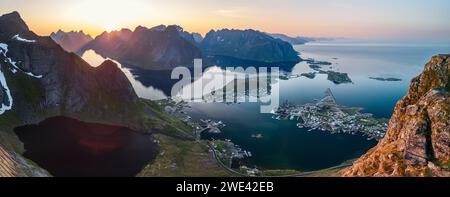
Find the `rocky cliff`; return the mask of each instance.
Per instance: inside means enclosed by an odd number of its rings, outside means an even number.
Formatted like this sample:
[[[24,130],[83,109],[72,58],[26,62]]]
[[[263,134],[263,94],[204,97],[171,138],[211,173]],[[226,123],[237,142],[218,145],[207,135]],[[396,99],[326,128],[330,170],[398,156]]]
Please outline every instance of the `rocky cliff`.
[[[422,74],[412,80],[406,96],[398,102],[395,108],[394,113],[390,120],[388,130],[383,140],[378,145],[354,162],[353,166],[343,171],[343,176],[450,176],[450,109],[449,105],[450,101],[449,95],[450,85],[449,79],[450,75],[450,55],[438,55],[432,58],[430,62],[426,64]]]
[[[45,177],[49,175],[46,171],[35,166],[31,164],[22,157],[16,153],[9,151],[7,151],[0,143],[0,177],[24,177],[28,176],[35,177]]]
[[[93,39],[90,35],[86,34],[82,31],[77,32],[75,31],[65,32],[61,30],[59,30],[56,32],[51,33],[50,38],[51,38],[57,43],[65,49],[66,51],[71,52],[75,52],[77,51],[83,46],[87,43],[93,40]]]

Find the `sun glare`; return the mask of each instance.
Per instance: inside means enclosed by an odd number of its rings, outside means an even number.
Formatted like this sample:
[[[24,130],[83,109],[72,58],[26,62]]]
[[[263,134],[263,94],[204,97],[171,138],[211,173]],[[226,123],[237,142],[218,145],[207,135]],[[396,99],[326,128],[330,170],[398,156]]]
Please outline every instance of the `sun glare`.
[[[111,24],[107,24],[105,25],[104,26],[104,30],[108,32],[110,32],[115,30],[119,27],[117,25]]]

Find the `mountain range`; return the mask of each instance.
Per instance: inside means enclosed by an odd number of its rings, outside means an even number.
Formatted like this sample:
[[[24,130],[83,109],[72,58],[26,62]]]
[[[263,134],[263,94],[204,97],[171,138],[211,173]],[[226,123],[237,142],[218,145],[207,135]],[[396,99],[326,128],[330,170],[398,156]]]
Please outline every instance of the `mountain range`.
[[[89,42],[93,40],[93,38],[88,34],[86,34],[82,31],[77,31],[79,32],[73,31],[69,32],[65,32],[61,30],[58,30],[55,34],[55,32],[51,33],[50,37],[67,51],[70,52],[75,52],[79,50],[82,47]]]
[[[332,41],[336,39],[332,38],[318,38],[306,37],[298,36],[294,37],[279,33],[268,33],[268,35],[272,36],[272,37],[280,39],[289,43],[293,45],[302,45],[310,42],[323,41]]]
[[[24,152],[23,145],[12,130],[18,126],[40,122],[50,117],[59,116],[71,117],[84,121],[116,125],[122,125],[143,133],[165,133],[170,136],[175,136],[181,139],[189,139],[189,130],[181,121],[164,114],[153,102],[138,98],[131,84],[125,75],[114,62],[107,60],[97,67],[91,66],[78,56],[65,50],[51,38],[39,36],[32,32],[17,12],[14,12],[0,16],[0,59],[0,155],[2,159],[0,163],[0,176],[48,176],[46,172],[20,155]]]
[[[177,66],[185,66],[193,64],[193,59],[202,57],[201,50],[194,44],[195,40],[193,36],[185,32],[179,26],[159,26],[149,29],[145,27],[139,26],[133,31],[127,29],[123,29],[119,31],[105,32],[98,36],[92,41],[88,43],[79,50],[80,54],[87,50],[93,50],[103,56],[112,58],[124,64],[139,67],[146,69],[159,70],[170,69]]]
[[[137,101],[137,97],[130,83],[117,66],[109,60],[98,67],[92,67],[74,53],[67,52],[50,38],[39,36],[30,31],[17,12],[0,16],[0,26],[9,28],[0,29],[0,42],[3,46],[1,58],[2,66],[1,70],[5,77],[4,90],[7,86],[11,95],[6,103],[13,104],[12,112],[26,121],[34,119],[33,112],[51,108],[60,112],[69,113],[98,110],[92,114],[98,114],[104,109],[108,109],[107,103],[112,101],[115,107],[125,109],[128,104]],[[106,103],[94,108],[89,107],[98,103]],[[103,80],[106,76],[110,80]],[[109,101],[103,99],[109,97]]]
[[[203,38],[200,34],[184,31],[182,27],[175,25],[166,26],[160,25],[152,28],[148,28],[139,26],[133,31],[126,29],[122,29],[118,31],[105,32],[98,36],[93,40],[83,45],[77,52],[81,56],[86,50],[93,50],[103,56],[115,59],[125,65],[138,67],[151,70],[169,70],[178,66],[192,66],[194,58],[200,58],[209,59],[218,57],[223,58],[232,58],[244,61],[272,64],[289,62],[295,64],[301,60],[298,54],[289,43],[272,37],[262,32],[251,30],[233,30],[225,29],[216,31],[212,30]]]

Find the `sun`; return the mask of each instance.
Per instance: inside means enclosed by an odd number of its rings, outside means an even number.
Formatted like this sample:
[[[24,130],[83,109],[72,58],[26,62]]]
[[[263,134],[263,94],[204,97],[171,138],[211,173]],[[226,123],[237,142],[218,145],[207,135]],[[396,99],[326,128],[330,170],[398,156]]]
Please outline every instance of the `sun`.
[[[108,32],[110,32],[117,29],[118,26],[114,24],[110,23],[105,25],[104,26],[104,30]]]

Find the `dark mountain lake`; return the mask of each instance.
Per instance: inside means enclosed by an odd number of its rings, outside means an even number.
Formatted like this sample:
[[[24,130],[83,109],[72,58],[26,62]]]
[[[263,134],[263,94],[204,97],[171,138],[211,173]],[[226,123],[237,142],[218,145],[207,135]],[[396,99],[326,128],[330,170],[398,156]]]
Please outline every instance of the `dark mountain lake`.
[[[155,158],[158,152],[158,146],[150,136],[144,135],[125,127],[106,125],[94,123],[88,123],[65,117],[52,117],[36,125],[29,125],[18,127],[14,130],[24,144],[26,151],[23,156],[30,159],[48,171],[54,176],[102,176],[134,176],[140,172],[145,166]]]

